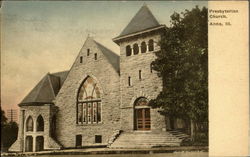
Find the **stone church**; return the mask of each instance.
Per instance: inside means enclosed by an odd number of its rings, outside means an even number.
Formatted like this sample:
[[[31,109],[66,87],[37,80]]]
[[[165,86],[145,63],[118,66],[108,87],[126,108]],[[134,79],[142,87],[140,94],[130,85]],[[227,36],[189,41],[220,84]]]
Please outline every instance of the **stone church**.
[[[29,152],[70,148],[104,147],[117,148],[134,148],[160,146],[179,146],[182,140],[186,135],[176,131],[170,131],[169,118],[159,114],[158,109],[153,109],[147,105],[149,100],[156,97],[162,89],[162,80],[152,68],[151,63],[156,58],[155,53],[161,53],[158,43],[160,41],[162,32],[166,30],[166,26],[159,23],[146,5],[143,5],[122,32],[112,40],[120,47],[120,56],[96,41],[92,37],[88,37],[85,42],[69,71],[46,74],[22,101],[19,105],[20,112],[18,138],[15,143],[11,146],[10,151]],[[176,121],[176,128],[181,128],[185,127],[184,123]]]

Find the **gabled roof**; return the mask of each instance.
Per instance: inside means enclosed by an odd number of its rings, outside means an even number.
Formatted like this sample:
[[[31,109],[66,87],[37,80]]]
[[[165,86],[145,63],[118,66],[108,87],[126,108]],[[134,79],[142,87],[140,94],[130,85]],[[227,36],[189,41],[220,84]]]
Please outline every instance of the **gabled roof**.
[[[38,83],[30,92],[22,101],[19,105],[34,104],[39,104],[52,103],[59,91],[68,73],[68,71],[64,71],[62,72],[49,74],[49,73],[44,76]]]
[[[112,51],[101,44],[94,40],[94,41],[96,44],[98,48],[104,55],[108,60],[115,70],[119,73],[120,67],[120,60],[118,55]]]
[[[141,8],[132,19],[129,23],[124,29],[118,37],[124,36],[130,34],[145,30],[151,28],[153,28],[161,25],[159,23],[156,19],[147,6],[148,5],[143,5]]]

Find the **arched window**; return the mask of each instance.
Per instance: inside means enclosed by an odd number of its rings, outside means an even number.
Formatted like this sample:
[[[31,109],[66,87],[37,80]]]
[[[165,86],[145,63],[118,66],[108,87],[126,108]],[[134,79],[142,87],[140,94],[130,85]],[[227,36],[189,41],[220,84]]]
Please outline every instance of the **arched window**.
[[[33,137],[31,136],[26,136],[25,143],[25,152],[32,152],[33,150]]]
[[[42,136],[37,136],[36,139],[36,151],[43,151],[44,149],[44,137]]]
[[[26,122],[26,131],[33,131],[33,120],[31,116],[29,116]]]
[[[101,121],[101,96],[100,89],[96,81],[92,77],[88,76],[82,84],[79,89],[77,100],[77,123],[80,124],[85,124],[100,123]]]
[[[130,45],[127,45],[126,48],[126,56],[131,56],[131,50],[132,52]]]
[[[139,52],[139,48],[138,44],[134,44],[133,47],[134,56],[135,54],[136,56]]]
[[[147,49],[146,43],[144,42],[142,42],[141,45],[141,53],[145,53]]]
[[[37,131],[44,131],[44,121],[41,115],[39,115],[37,119]]]
[[[154,43],[153,39],[150,39],[148,45],[148,50],[150,51],[154,51]]]

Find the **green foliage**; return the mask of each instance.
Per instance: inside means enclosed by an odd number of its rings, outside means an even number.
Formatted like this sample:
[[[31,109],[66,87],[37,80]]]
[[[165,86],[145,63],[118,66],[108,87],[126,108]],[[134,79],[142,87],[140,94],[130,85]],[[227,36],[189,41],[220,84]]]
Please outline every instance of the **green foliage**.
[[[10,122],[8,123],[3,110],[1,108],[1,149],[2,147],[4,148],[8,148],[16,141],[18,133],[18,124],[15,122]]]
[[[198,134],[197,132],[194,138],[194,140],[188,139],[182,141],[181,146],[208,146],[208,134],[206,133],[199,132]]]
[[[5,117],[5,113],[1,108],[1,126],[5,125],[7,122],[7,118]]]
[[[163,80],[163,89],[156,99],[151,100],[149,104],[155,108],[161,108],[160,112],[165,115],[187,119],[194,121],[196,123],[208,121],[208,45],[207,8],[203,8],[201,9],[196,6],[192,11],[186,10],[182,14],[174,13],[171,17],[171,26],[167,28],[166,32],[163,34],[161,42],[159,43],[161,47],[161,52],[156,53],[157,59],[152,62],[153,68]]]

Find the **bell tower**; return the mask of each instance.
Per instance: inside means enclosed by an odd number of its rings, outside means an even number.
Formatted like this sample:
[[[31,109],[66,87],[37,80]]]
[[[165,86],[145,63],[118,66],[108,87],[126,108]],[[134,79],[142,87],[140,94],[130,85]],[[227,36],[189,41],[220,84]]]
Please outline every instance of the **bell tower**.
[[[156,59],[155,53],[160,53],[160,47],[157,43],[160,41],[162,32],[166,29],[166,25],[161,25],[156,19],[146,4],[144,4],[124,29],[119,36],[113,39],[114,42],[120,46],[120,69],[121,103],[121,108],[122,112],[121,119],[122,129],[126,131],[147,130],[162,130],[165,126],[164,118],[158,113],[156,109],[145,109],[140,111],[135,108],[143,108],[143,106],[138,106],[137,100],[141,100],[148,101],[154,98],[158,95],[161,90],[162,86],[162,81],[152,69],[151,63]],[[145,103],[141,103],[144,104],[144,108],[150,108]]]

